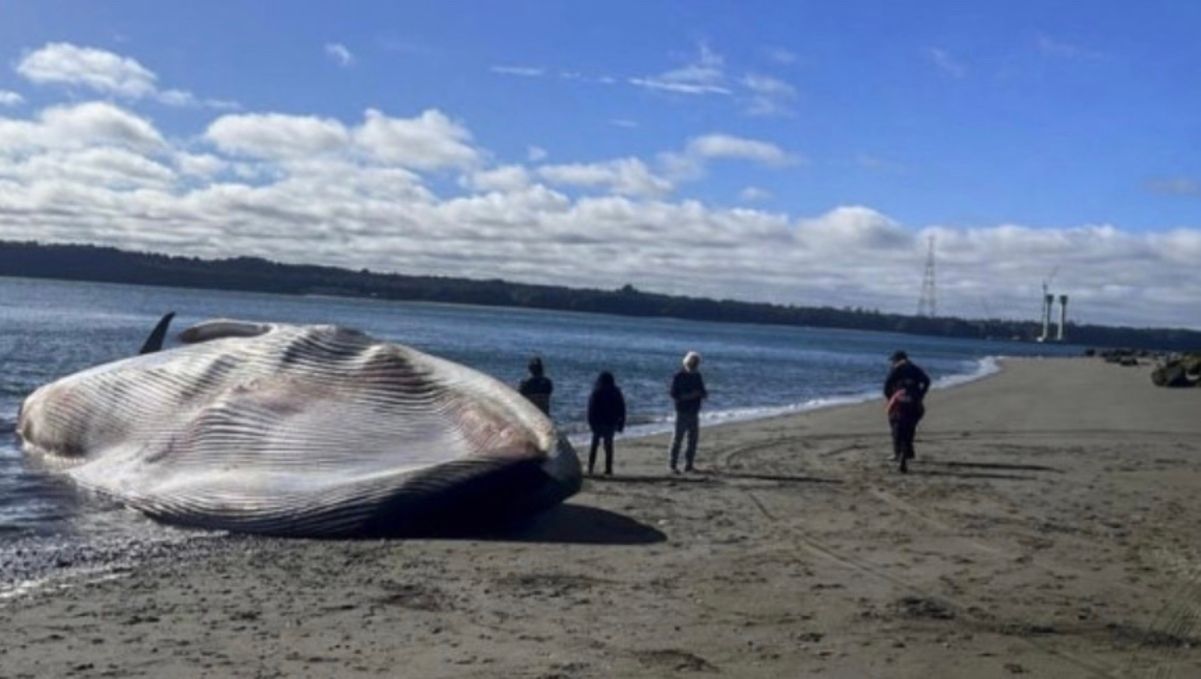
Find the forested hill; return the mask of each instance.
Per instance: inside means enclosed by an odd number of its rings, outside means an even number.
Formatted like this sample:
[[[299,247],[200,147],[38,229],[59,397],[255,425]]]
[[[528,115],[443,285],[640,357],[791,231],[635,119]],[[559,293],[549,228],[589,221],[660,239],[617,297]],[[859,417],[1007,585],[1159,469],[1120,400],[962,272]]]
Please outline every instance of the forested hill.
[[[590,312],[632,316],[671,317],[709,321],[772,324],[885,331],[949,337],[1033,340],[1042,328],[1034,321],[974,320],[946,317],[931,318],[879,313],[871,310],[791,306],[666,295],[639,291],[629,285],[617,290],[580,289],[489,280],[376,273],[319,266],[281,264],[258,258],[243,257],[212,260],[123,251],[114,248],[85,245],[44,245],[32,242],[0,242],[0,276],[9,276],[296,294],[321,294]],[[1124,347],[1171,350],[1201,349],[1201,331],[1077,325],[1069,324],[1068,333],[1073,343],[1101,347]]]

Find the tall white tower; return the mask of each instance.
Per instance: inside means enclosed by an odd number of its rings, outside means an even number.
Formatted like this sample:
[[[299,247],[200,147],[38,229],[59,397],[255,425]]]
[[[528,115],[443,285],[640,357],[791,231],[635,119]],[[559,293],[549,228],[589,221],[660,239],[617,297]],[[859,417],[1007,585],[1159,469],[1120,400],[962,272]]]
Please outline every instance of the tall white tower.
[[[1042,332],[1037,341],[1044,342],[1050,339],[1050,330],[1054,301],[1054,295],[1046,292],[1046,287],[1044,284],[1044,289],[1042,313]]]
[[[1066,312],[1066,307],[1068,300],[1068,296],[1064,294],[1059,295],[1060,310],[1056,341],[1063,341],[1065,338]]]

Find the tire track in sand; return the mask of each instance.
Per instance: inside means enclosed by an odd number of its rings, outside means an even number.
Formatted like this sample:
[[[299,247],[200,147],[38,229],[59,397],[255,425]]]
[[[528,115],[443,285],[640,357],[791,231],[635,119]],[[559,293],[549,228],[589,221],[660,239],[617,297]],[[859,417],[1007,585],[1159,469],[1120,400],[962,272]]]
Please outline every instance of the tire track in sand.
[[[731,484],[746,497],[760,514],[779,529],[795,538],[795,544],[808,553],[890,583],[901,590],[950,604],[957,616],[987,629],[995,629],[995,623],[970,612],[973,607],[958,598],[932,592],[910,581],[856,557],[844,554],[809,531],[793,523],[784,521],[772,512],[755,492],[741,484]],[[1044,653],[1058,658],[1094,676],[1116,679],[1126,674],[1117,674],[1118,670],[1100,662],[1084,658],[1029,637],[1015,636],[1014,638]],[[719,453],[719,465],[728,469],[734,460],[742,455],[818,438],[803,435],[776,437],[771,440],[728,449]],[[834,435],[821,437],[825,440],[851,439],[857,442],[817,455],[823,458],[864,448],[863,438],[877,438],[870,435]],[[994,552],[995,548],[968,540],[978,549]],[[930,519],[910,504],[910,509],[922,518]],[[819,465],[821,472],[832,471],[828,465]]]

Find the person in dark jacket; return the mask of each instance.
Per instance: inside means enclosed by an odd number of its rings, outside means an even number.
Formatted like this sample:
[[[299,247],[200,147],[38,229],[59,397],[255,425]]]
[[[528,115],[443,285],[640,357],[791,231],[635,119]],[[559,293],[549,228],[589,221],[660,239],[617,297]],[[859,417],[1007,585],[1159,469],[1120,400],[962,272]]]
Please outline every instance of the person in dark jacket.
[[[892,366],[886,378],[883,390],[887,403],[886,407],[891,429],[894,452],[894,461],[899,461],[899,470],[903,473],[908,472],[908,460],[915,458],[914,441],[917,425],[926,412],[923,403],[925,396],[930,387],[930,380],[925,371],[910,361],[905,351],[895,351],[890,358]]]
[[[626,407],[622,391],[617,386],[612,372],[604,371],[599,374],[588,402],[587,416],[592,435],[588,466],[589,475],[593,474],[598,445],[603,442],[605,457],[605,475],[611,475],[613,467],[613,441],[615,432],[623,432],[626,418]]]
[[[694,471],[695,457],[699,432],[699,413],[703,400],[708,396],[703,379],[698,369],[701,359],[698,353],[690,351],[684,356],[682,369],[674,375],[669,392],[674,402],[676,413],[675,427],[669,453],[669,468],[672,473],[678,473],[678,461],[681,443],[686,439],[685,456],[685,471]]]
[[[553,391],[553,382],[544,375],[544,367],[540,357],[535,356],[529,362],[528,366],[529,376],[522,380],[519,385],[519,392],[538,407],[541,411],[550,416],[550,398]]]

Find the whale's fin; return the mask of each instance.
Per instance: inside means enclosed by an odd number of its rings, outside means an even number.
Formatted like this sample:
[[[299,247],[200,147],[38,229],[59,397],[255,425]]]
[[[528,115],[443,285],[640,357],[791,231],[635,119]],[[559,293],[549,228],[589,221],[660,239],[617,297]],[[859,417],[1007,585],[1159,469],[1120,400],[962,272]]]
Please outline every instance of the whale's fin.
[[[188,328],[180,333],[179,338],[183,343],[195,343],[229,337],[252,337],[264,334],[270,331],[272,327],[270,324],[258,323],[225,319],[217,319],[203,322]]]
[[[168,312],[163,316],[147,338],[141,348],[138,354],[145,354],[161,351],[168,328],[176,312]]]

